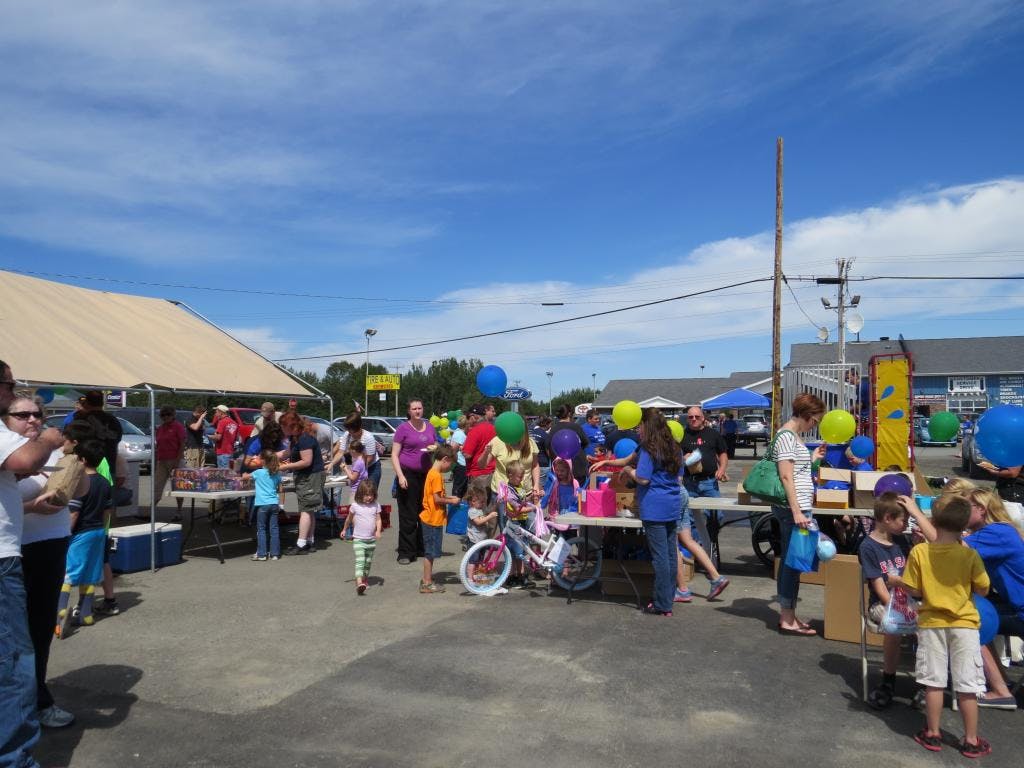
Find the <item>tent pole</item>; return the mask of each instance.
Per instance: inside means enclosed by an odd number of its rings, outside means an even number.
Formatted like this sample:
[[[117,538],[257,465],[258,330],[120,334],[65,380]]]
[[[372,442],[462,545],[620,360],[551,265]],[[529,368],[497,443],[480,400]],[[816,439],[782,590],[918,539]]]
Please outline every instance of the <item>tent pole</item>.
[[[149,395],[149,404],[151,420],[151,450],[150,473],[150,521],[151,529],[150,542],[151,548],[151,572],[155,573],[156,549],[155,530],[156,507],[157,503],[155,482],[156,470],[156,426],[155,403],[155,391],[151,386],[145,385]]]

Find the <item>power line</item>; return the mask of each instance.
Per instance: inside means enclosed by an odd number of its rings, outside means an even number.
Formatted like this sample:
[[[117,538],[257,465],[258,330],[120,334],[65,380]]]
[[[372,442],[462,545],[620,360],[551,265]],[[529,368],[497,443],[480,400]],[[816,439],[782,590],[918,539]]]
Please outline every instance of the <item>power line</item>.
[[[570,322],[648,307],[670,302],[718,292],[741,286],[771,281],[773,277],[763,277],[685,294],[614,309],[507,329],[425,342],[370,350],[377,353],[429,346],[507,334],[562,324]],[[345,357],[365,354],[365,351],[361,351],[285,358],[279,358],[274,362],[292,362],[296,361]]]
[[[782,275],[782,280],[791,294],[796,305],[799,310],[817,331],[821,327],[804,309],[800,303],[792,287],[789,283],[784,273]]]

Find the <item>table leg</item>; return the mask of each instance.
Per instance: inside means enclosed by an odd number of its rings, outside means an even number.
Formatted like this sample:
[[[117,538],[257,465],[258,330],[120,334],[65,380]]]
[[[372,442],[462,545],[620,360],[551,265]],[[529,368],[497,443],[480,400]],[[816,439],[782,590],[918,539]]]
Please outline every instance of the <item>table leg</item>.
[[[190,511],[189,528],[182,542],[182,551],[184,554],[185,546],[193,532],[195,521],[195,499],[193,498],[189,500],[191,501]]]
[[[221,564],[225,564],[223,549],[221,540],[218,533],[217,528],[219,524],[216,512],[216,501],[212,500],[209,512],[209,522],[211,533],[218,549],[218,556]]]

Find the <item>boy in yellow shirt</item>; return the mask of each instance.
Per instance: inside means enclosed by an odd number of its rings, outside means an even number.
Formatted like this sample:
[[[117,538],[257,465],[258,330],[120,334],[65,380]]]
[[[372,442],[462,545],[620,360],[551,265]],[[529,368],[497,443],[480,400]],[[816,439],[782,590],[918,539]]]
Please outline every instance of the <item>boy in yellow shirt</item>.
[[[443,475],[450,471],[454,458],[454,450],[448,445],[440,445],[434,451],[433,464],[426,477],[423,494],[422,509],[419,517],[421,524],[424,550],[423,567],[423,576],[419,586],[419,592],[424,594],[443,593],[446,589],[433,581],[432,574],[433,561],[441,556],[444,527],[446,520],[445,504],[458,504],[461,500],[455,496],[446,496]]]
[[[902,579],[906,588],[921,601],[918,617],[918,646],[916,664],[916,681],[926,688],[926,727],[915,735],[914,740],[930,751],[941,751],[940,719],[948,669],[952,669],[953,689],[958,701],[965,733],[958,750],[966,757],[980,757],[991,753],[991,744],[978,736],[978,713],[977,694],[986,691],[979,640],[980,616],[971,599],[972,592],[985,596],[991,584],[982,562],[976,551],[962,545],[960,539],[971,513],[969,502],[961,496],[946,494],[933,504],[932,522],[936,530],[935,542],[920,544],[912,549]]]

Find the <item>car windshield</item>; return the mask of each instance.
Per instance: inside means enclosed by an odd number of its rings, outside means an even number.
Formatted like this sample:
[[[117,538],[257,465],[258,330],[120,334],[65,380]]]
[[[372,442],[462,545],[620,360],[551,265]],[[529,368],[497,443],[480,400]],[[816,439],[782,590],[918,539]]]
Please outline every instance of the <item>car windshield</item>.
[[[121,425],[123,434],[126,435],[143,435],[147,434],[129,421],[127,419],[119,417],[118,420]]]
[[[249,425],[255,425],[256,420],[260,417],[260,410],[237,410],[235,413],[242,424]]]
[[[764,424],[765,422],[763,417],[759,416],[748,415],[744,417],[745,421],[749,424]]]

